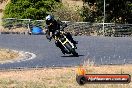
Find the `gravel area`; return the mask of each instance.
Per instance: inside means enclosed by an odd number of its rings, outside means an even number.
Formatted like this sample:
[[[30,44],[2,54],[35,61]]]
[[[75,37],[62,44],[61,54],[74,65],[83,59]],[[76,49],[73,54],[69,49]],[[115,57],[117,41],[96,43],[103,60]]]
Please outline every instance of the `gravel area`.
[[[36,55],[32,53],[29,52],[19,51],[7,49],[0,49],[0,64],[9,63],[18,62],[28,60],[30,60],[36,57]]]

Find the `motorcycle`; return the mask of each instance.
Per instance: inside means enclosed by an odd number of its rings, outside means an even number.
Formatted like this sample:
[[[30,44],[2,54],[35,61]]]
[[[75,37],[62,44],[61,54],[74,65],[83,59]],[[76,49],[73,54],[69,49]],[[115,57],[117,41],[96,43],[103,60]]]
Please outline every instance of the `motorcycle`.
[[[56,34],[55,34],[54,38],[55,40],[60,42],[63,47],[64,50],[66,54],[74,54],[72,55],[78,57],[78,54],[75,49],[76,49],[76,47],[66,36],[64,31],[60,31]]]

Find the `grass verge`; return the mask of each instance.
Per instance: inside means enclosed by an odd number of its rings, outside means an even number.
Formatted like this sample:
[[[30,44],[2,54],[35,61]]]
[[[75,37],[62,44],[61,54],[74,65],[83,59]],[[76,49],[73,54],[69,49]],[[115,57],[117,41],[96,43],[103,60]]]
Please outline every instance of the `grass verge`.
[[[19,57],[19,52],[16,52],[9,49],[0,49],[0,63],[4,61],[14,59],[18,57]]]
[[[86,84],[83,86],[78,85],[76,82],[76,72],[78,68],[79,67],[62,67],[60,68],[47,68],[35,69],[21,70],[17,70],[9,71],[11,70],[5,71],[0,71],[0,88],[132,88],[132,82],[131,82],[128,84]],[[109,65],[96,66],[92,65],[93,66],[84,66],[88,74],[128,74],[132,75],[132,65],[117,65],[113,66]]]

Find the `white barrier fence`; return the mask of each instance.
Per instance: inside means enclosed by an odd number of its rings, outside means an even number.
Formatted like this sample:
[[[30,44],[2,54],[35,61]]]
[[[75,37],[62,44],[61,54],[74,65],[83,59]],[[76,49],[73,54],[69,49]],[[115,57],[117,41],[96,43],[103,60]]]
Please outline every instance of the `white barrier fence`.
[[[73,22],[67,21],[63,21],[61,22],[67,23],[68,26],[66,27],[66,31],[68,31],[72,33],[74,35],[81,35],[96,36],[108,36],[113,37],[111,36],[116,37],[125,37],[132,36],[132,24],[123,24],[107,23],[98,23],[82,22]],[[13,31],[14,29],[23,27],[24,29],[25,27],[26,31],[30,31],[31,26],[35,25],[39,26],[43,28],[45,27],[45,20],[39,20],[25,19],[21,19],[9,18],[5,18],[7,19],[3,19],[3,25],[6,29],[11,30]],[[103,28],[104,25],[104,30]]]

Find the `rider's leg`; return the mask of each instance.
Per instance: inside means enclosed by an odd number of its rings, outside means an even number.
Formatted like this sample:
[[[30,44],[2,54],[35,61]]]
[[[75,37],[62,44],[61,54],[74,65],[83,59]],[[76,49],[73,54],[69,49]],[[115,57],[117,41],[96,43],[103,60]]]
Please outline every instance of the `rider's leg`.
[[[78,44],[78,42],[76,40],[75,42],[71,34],[70,33],[66,33],[66,37],[73,43],[76,49],[77,49],[76,44]]]
[[[71,34],[69,33],[67,33],[65,34],[68,39],[74,44],[78,44],[76,40],[75,42]]]
[[[76,40],[75,42],[71,34],[69,33],[67,33],[65,34],[68,39],[73,43],[76,49],[77,49],[76,44],[78,44],[78,42]]]

